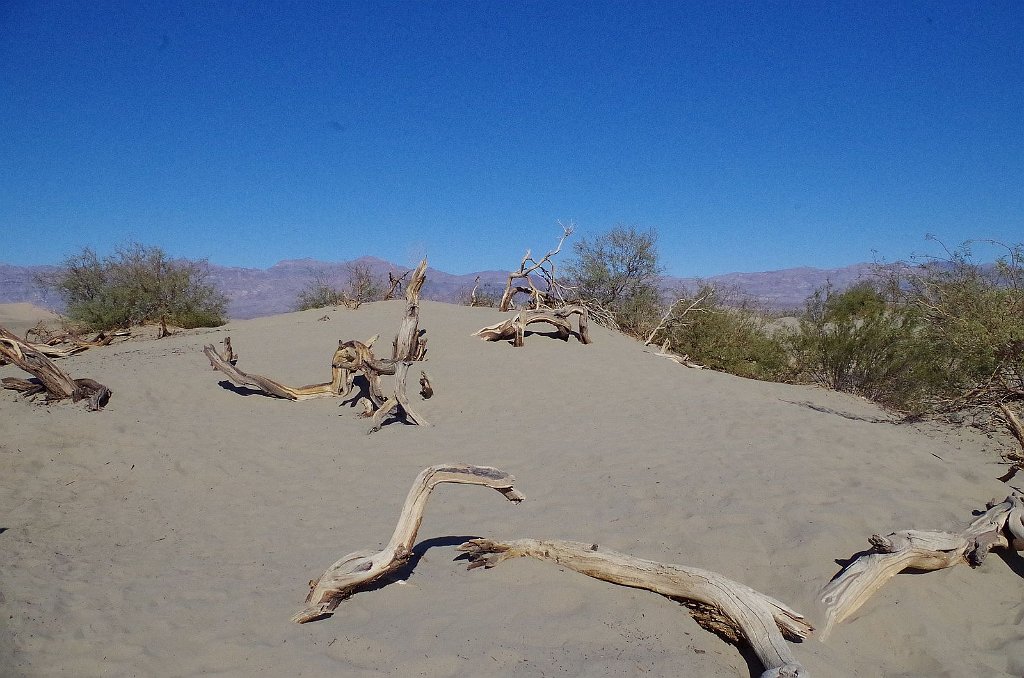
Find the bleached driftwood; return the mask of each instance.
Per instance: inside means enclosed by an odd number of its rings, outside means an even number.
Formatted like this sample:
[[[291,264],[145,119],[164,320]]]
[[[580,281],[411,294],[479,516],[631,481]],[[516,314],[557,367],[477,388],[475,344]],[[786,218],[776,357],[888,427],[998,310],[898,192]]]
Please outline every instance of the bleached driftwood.
[[[4,362],[8,362],[27,372],[37,379],[39,383],[11,377],[1,380],[5,388],[20,392],[26,396],[31,396],[45,392],[48,400],[58,400],[70,398],[75,402],[88,398],[88,408],[95,411],[102,408],[110,398],[112,392],[105,386],[91,379],[75,379],[54,364],[43,352],[26,343],[4,328],[0,327],[0,358]]]
[[[560,297],[559,286],[555,277],[555,268],[551,258],[559,253],[566,239],[573,233],[575,225],[571,223],[567,225],[560,224],[564,232],[554,249],[549,251],[538,261],[532,258],[531,251],[527,250],[521,262],[518,270],[509,274],[507,285],[499,304],[500,311],[506,312],[511,309],[514,296],[520,293],[529,295],[532,305],[535,310],[547,305],[552,296]],[[532,275],[537,275],[544,280],[547,289],[541,290],[533,282]],[[517,280],[525,281],[526,285],[516,284]]]
[[[691,360],[688,355],[681,355],[671,350],[669,339],[665,339],[658,352],[652,353],[654,355],[665,358],[685,367],[696,369],[704,369],[704,366]]]
[[[225,374],[231,382],[237,385],[251,387],[280,398],[290,400],[305,400],[320,397],[342,395],[344,383],[342,369],[336,366],[341,346],[335,352],[332,362],[332,378],[330,382],[297,387],[291,387],[261,375],[245,373],[223,357],[212,344],[207,344],[203,350],[213,368]]]
[[[643,588],[680,601],[690,607],[694,617],[702,626],[735,642],[743,639],[749,644],[765,668],[762,678],[782,676],[805,677],[809,675],[793,655],[783,636],[798,639],[809,637],[814,628],[798,613],[779,601],[714,572],[684,566],[644,560],[586,543],[555,540],[522,539],[505,542],[474,538],[457,548],[470,554],[470,568],[481,567],[490,568],[508,559],[526,556],[555,563],[562,567],[602,580],[634,588]]]
[[[511,340],[514,346],[523,346],[526,328],[530,324],[541,322],[548,323],[555,327],[560,339],[566,340],[574,333],[582,344],[592,343],[589,333],[589,311],[583,306],[566,306],[555,309],[522,309],[516,315],[501,322],[482,328],[473,334],[487,341]],[[578,330],[574,332],[570,320],[573,315],[578,315]]]
[[[995,548],[1006,548],[1017,551],[1024,550],[1024,505],[1021,495],[1013,493],[1001,502],[989,502],[985,513],[977,518],[961,533],[933,531],[903,530],[884,536],[874,535],[869,539],[874,551],[862,555],[845,567],[821,592],[821,599],[826,609],[826,623],[821,635],[822,640],[826,639],[835,625],[840,623],[861,607],[869,597],[895,575],[906,569],[930,571],[952,567],[961,564],[980,565],[989,551]]]
[[[426,468],[416,478],[407,496],[394,532],[388,544],[379,552],[359,551],[348,554],[334,563],[317,579],[310,582],[310,591],[306,598],[306,606],[291,618],[293,622],[304,623],[331,615],[340,603],[360,588],[401,567],[409,561],[413,554],[413,548],[422,519],[427,499],[435,486],[442,483],[472,484],[494,488],[515,504],[525,499],[514,487],[515,480],[512,475],[493,467],[452,464],[443,464]]]
[[[407,302],[405,314],[393,344],[393,355],[392,362],[395,379],[393,394],[382,402],[373,401],[377,407],[372,416],[372,424],[367,434],[374,433],[382,427],[385,419],[393,413],[397,416],[404,416],[409,423],[429,427],[429,422],[411,407],[407,395],[407,374],[414,361],[422,360],[426,351],[426,341],[419,329],[419,295],[424,284],[427,261],[424,257],[406,287],[405,294]],[[378,380],[376,386],[378,398],[381,393]]]

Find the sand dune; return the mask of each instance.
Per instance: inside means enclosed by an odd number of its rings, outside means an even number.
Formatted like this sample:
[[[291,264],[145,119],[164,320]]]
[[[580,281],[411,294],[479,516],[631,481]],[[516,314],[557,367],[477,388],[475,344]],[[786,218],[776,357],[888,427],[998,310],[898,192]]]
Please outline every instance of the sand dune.
[[[0,326],[23,338],[26,331],[37,325],[41,321],[48,323],[52,323],[58,320],[59,316],[51,311],[29,303],[12,303],[8,304],[0,304]]]
[[[354,409],[333,399],[287,402],[226,387],[200,350],[230,334],[243,369],[295,385],[327,380],[335,342],[380,333],[385,346],[398,327],[405,304],[386,301],[351,311],[311,311],[237,322],[223,328],[90,350],[61,363],[75,376],[96,378],[115,392],[106,410],[95,414],[70,403],[40,406],[0,390],[0,663],[4,675],[220,676],[758,676],[758,662],[698,626],[680,605],[652,593],[617,587],[526,558],[489,571],[466,571],[453,547],[469,536],[557,538],[593,542],[640,557],[712,569],[785,602],[821,624],[816,592],[873,533],[906,528],[959,529],[988,498],[1006,496],[995,454],[969,433],[944,434],[891,423],[883,411],[861,399],[808,387],[764,383],[676,366],[623,337],[593,326],[590,347],[535,334],[519,349],[470,337],[472,331],[501,318],[497,311],[423,302],[420,325],[427,330],[433,399],[415,402],[432,428],[392,424],[370,437]],[[793,646],[795,654],[814,676],[1020,676],[1024,669],[1022,565],[992,555],[981,568],[897,576],[824,643],[812,639]],[[444,485],[434,491],[420,533],[421,555],[408,579],[353,596],[330,619],[300,626],[288,621],[302,606],[308,582],[342,554],[387,542],[409,485],[422,468],[442,461],[492,465],[515,474],[527,501],[515,507],[487,488]]]

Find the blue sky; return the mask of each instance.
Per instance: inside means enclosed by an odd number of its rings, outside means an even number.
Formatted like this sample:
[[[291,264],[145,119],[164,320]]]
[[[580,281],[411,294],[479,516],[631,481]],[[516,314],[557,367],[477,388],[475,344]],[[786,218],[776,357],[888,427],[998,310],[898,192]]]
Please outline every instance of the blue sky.
[[[575,239],[594,236],[619,224],[656,229],[666,272],[686,276],[813,266],[825,268],[934,251],[924,236],[931,232],[952,245],[969,238],[1024,241],[1024,4],[1018,2],[487,2],[61,2],[1,0],[0,16],[0,261],[21,264],[57,263],[88,245],[103,253],[129,241],[161,246],[170,253],[227,265],[267,267],[282,259],[344,260],[367,254],[410,265],[426,253],[434,266],[455,273],[515,267],[527,247],[543,252],[558,240],[558,220],[578,223]]]

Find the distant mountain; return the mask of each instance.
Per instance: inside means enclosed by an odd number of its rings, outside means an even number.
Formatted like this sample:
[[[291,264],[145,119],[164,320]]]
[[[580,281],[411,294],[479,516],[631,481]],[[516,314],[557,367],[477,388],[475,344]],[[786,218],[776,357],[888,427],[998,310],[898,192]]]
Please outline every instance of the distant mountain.
[[[321,276],[333,286],[343,287],[347,284],[351,267],[358,265],[366,266],[376,277],[386,281],[389,273],[399,276],[410,269],[373,257],[364,257],[347,262],[327,262],[310,259],[282,261],[267,269],[228,267],[210,264],[208,280],[229,298],[228,315],[233,318],[244,319],[294,311],[297,295],[316,276]],[[856,265],[834,269],[799,268],[757,273],[733,273],[705,278],[704,282],[754,298],[769,308],[781,311],[800,308],[808,296],[828,282],[840,290],[872,274],[871,264]],[[468,295],[479,275],[481,291],[499,297],[507,281],[508,271],[490,271],[456,275],[429,268],[422,298],[455,303]],[[56,266],[34,266],[24,267],[0,263],[0,303],[27,302],[55,310],[62,310],[59,297],[40,288],[36,281],[39,275],[58,271]],[[700,279],[665,276],[660,282],[670,296],[672,290],[695,289]]]

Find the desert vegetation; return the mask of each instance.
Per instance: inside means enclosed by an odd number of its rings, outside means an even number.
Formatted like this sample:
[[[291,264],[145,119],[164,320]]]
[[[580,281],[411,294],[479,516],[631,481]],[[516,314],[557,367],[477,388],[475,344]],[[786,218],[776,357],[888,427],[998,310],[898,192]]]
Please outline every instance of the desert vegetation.
[[[67,317],[89,329],[101,331],[163,321],[184,328],[220,326],[225,323],[226,298],[206,281],[207,274],[205,262],[171,258],[160,248],[133,243],[119,248],[111,255],[102,258],[91,248],[86,247],[80,253],[68,258],[56,274],[38,280],[41,285],[58,293],[66,304]]]
[[[296,300],[296,310],[305,310],[341,306],[353,309],[364,303],[384,299],[387,294],[393,294],[402,278],[392,278],[391,291],[387,291],[384,284],[371,270],[369,266],[363,263],[355,262],[348,266],[346,272],[347,281],[343,288],[335,286],[326,272],[322,269],[313,271],[311,279],[299,293]]]

